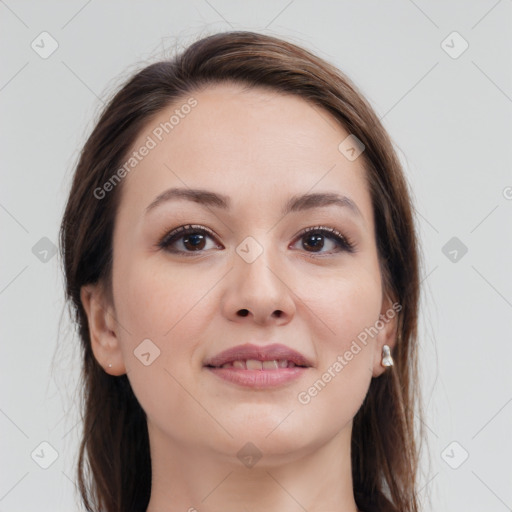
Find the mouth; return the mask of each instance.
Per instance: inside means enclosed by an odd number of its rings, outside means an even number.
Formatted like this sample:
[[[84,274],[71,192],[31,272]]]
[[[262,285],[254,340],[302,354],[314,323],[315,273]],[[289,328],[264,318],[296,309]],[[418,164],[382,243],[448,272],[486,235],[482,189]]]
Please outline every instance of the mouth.
[[[204,362],[204,367],[218,377],[231,384],[259,389],[283,385],[302,376],[312,365],[308,359],[298,352],[283,345],[277,344],[262,346],[247,344],[228,349]]]
[[[297,364],[295,362],[284,359],[276,360],[277,359],[270,360],[250,359],[245,360],[236,360],[224,363],[220,366],[206,365],[206,367],[213,368],[229,368],[243,370],[252,370],[273,371],[285,368],[289,368],[300,367],[305,368],[308,366]]]
[[[223,351],[213,357],[208,359],[204,362],[204,366],[218,368],[224,367],[251,370],[279,370],[280,368],[301,367],[308,367],[312,366],[311,362],[303,355],[297,351],[281,344],[261,345],[248,344],[239,345]]]

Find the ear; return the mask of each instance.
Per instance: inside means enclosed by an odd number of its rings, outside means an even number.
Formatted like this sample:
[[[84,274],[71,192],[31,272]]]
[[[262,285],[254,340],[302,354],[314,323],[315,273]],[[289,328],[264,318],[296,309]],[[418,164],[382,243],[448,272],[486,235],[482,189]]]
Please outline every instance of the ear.
[[[106,372],[112,375],[118,376],[126,373],[124,362],[118,336],[119,328],[116,319],[113,305],[107,299],[106,295],[102,286],[98,284],[82,286],[80,294],[82,303],[87,316],[92,350],[96,359]]]
[[[392,354],[395,346],[398,333],[398,315],[402,308],[401,304],[393,300],[385,294],[382,302],[382,306],[378,321],[375,323],[378,328],[378,333],[375,338],[374,351],[373,371],[372,373],[373,377],[379,377],[387,368],[381,365],[383,345],[389,345]]]

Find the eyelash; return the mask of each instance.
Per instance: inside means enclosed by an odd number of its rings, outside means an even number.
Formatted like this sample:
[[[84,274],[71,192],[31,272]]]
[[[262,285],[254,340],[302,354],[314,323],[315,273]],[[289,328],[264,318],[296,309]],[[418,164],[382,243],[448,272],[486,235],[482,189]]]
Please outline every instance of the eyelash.
[[[212,238],[216,238],[215,233],[206,227],[199,225],[184,225],[168,232],[162,237],[158,243],[158,247],[169,252],[181,254],[188,256],[193,256],[202,251],[176,251],[169,248],[171,244],[188,234],[205,234]]]
[[[296,240],[298,240],[303,237],[310,233],[318,233],[323,235],[332,240],[338,244],[339,252],[346,252],[351,253],[355,252],[355,244],[346,236],[341,233],[337,230],[333,228],[328,227],[319,225],[319,226],[310,227],[303,230],[297,235]],[[327,253],[318,253],[321,254],[332,254],[329,252]],[[310,254],[315,255],[315,252],[311,252]]]
[[[173,250],[169,247],[181,238],[188,234],[201,234],[206,235],[212,239],[216,239],[216,235],[212,230],[200,225],[184,225],[172,230],[164,235],[157,244],[160,249],[165,250],[171,253],[184,255],[188,257],[195,256],[199,253],[204,252],[203,250],[195,251],[187,251]],[[314,233],[320,234],[333,241],[337,244],[338,248],[337,253],[342,252],[355,253],[355,244],[347,237],[334,228],[323,226],[314,226],[302,230],[297,236],[294,243],[309,234]],[[315,257],[321,257],[325,254],[333,254],[332,251],[324,253],[317,253],[313,251],[304,251]]]

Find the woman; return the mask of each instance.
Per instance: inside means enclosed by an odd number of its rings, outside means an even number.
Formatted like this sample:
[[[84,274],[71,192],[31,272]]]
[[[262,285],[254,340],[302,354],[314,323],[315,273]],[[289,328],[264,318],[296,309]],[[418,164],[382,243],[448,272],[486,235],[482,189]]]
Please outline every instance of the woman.
[[[61,240],[69,300],[73,305],[83,350],[84,429],[78,468],[81,494],[86,510],[163,512],[180,510],[379,511],[418,511],[415,489],[417,454],[413,420],[416,404],[416,341],[419,287],[417,247],[408,187],[389,138],[369,104],[339,70],[303,49],[280,39],[250,32],[231,32],[211,36],[196,42],[172,60],[150,65],[132,77],[108,104],[81,153],[62,224]]]

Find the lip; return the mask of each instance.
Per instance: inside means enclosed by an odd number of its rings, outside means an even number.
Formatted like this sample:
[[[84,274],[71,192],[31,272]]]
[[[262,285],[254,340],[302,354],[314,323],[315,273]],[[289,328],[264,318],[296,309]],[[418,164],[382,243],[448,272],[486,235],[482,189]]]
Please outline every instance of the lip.
[[[300,353],[281,344],[275,344],[264,346],[245,344],[228,349],[207,360],[204,364],[205,368],[213,374],[230,383],[255,389],[262,389],[284,385],[303,376],[312,365],[310,361]],[[236,361],[251,359],[262,361],[281,360],[288,360],[297,366],[265,370],[252,370],[232,367],[226,368],[220,367],[224,364]]]
[[[309,368],[303,367],[284,368],[276,370],[248,370],[228,368],[207,367],[206,369],[213,374],[230,383],[239,385],[245,387],[256,389],[262,389],[281,386],[299,378],[307,372]]]
[[[224,364],[239,360],[245,360],[252,359],[261,361],[282,360],[287,360],[293,362],[296,366],[311,367],[312,363],[304,356],[300,353],[282,344],[273,344],[264,346],[247,343],[243,345],[239,345],[226,350],[205,361],[204,366],[220,367]],[[242,370],[246,372],[251,370]]]

